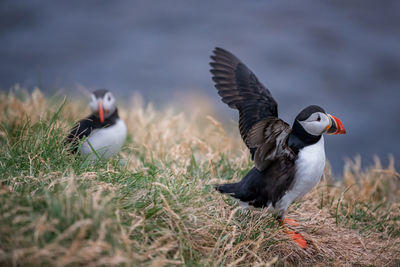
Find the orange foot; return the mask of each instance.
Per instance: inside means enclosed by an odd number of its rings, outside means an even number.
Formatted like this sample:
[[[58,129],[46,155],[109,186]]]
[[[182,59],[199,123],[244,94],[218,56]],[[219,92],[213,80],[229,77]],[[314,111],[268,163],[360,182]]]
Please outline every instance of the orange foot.
[[[304,249],[307,248],[307,242],[302,235],[294,231],[292,231],[285,229],[285,233],[289,235],[294,242],[300,247]]]
[[[304,237],[300,234],[294,231],[288,230],[285,225],[286,224],[292,226],[298,226],[299,224],[296,220],[285,218],[282,222],[282,226],[284,229],[285,233],[289,235],[294,242],[300,247],[304,249],[307,248],[307,242]]]

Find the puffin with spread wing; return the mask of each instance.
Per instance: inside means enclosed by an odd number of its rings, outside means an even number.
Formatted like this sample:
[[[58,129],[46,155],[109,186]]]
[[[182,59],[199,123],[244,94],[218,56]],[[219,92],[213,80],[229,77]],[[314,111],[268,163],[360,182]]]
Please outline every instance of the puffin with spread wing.
[[[339,119],[325,112],[321,107],[314,105],[306,107],[296,117],[292,127],[278,117],[277,103],[272,96],[269,90],[261,83],[250,69],[231,53],[221,48],[215,48],[212,58],[211,67],[212,78],[223,102],[230,107],[239,111],[239,128],[241,136],[249,150],[255,165],[239,183],[221,184],[215,186],[217,190],[238,200],[242,207],[265,208],[272,209],[282,223],[295,224],[294,220],[284,219],[285,212],[293,201],[302,197],[318,183],[322,176],[325,164],[324,133],[331,134],[346,134],[345,128]],[[301,248],[307,248],[307,242],[301,235],[284,229]]]

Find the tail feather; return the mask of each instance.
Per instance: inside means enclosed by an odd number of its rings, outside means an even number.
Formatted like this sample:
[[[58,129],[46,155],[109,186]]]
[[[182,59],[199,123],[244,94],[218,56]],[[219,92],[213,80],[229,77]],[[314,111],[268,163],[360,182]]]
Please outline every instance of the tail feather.
[[[214,185],[214,188],[218,191],[223,194],[231,194],[233,197],[237,192],[237,183],[234,183],[230,184],[218,184]]]

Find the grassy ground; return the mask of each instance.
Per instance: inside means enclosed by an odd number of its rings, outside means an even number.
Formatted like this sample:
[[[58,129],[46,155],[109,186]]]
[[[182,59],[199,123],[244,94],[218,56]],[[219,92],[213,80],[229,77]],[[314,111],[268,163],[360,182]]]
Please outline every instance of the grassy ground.
[[[344,167],[342,182],[334,182],[328,166],[322,182],[301,201],[292,205],[287,213],[289,217],[301,221],[299,230],[309,242],[309,248],[302,250],[289,240],[274,218],[264,212],[251,212],[240,210],[234,201],[215,192],[211,185],[229,180],[237,181],[253,166],[234,125],[223,126],[206,111],[192,110],[187,114],[168,109],[158,110],[134,100],[130,109],[121,109],[121,116],[127,122],[129,134],[126,144],[119,158],[88,164],[68,153],[63,144],[63,138],[76,120],[89,112],[83,104],[46,99],[38,90],[31,95],[22,92],[0,96],[0,265],[93,265],[147,265],[153,266],[172,265],[217,266],[224,265],[361,265],[394,266],[400,264],[400,177],[391,164],[383,169],[378,160],[367,170],[360,169],[360,160],[349,161]],[[232,127],[234,135],[226,132],[227,127]]]

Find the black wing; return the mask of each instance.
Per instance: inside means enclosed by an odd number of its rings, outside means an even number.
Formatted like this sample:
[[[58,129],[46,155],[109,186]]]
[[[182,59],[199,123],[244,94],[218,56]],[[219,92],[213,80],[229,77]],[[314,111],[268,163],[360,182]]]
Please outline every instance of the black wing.
[[[246,145],[254,152],[253,159],[254,157],[255,166],[259,171],[263,171],[269,167],[269,165],[278,160],[288,160],[295,161],[296,155],[290,148],[287,141],[291,131],[291,129],[289,125],[280,119],[275,117],[270,117],[255,124],[250,130],[246,140]]]
[[[72,153],[77,153],[79,141],[83,139],[82,138],[89,136],[93,129],[93,122],[95,119],[93,115],[90,116],[80,121],[71,129],[71,130],[67,137],[66,136],[65,143],[69,145],[70,145]]]
[[[263,84],[259,82],[257,78],[252,71],[245,66],[239,59],[229,52],[221,48],[215,48],[212,58],[213,62],[209,64],[213,67],[210,71],[213,75],[213,80],[220,96],[222,97],[222,101],[227,104],[232,108],[239,110],[239,127],[242,138],[246,143],[247,136],[251,128],[258,122],[268,117],[277,117],[278,115],[276,102],[267,88]],[[250,149],[253,155],[253,150]]]

